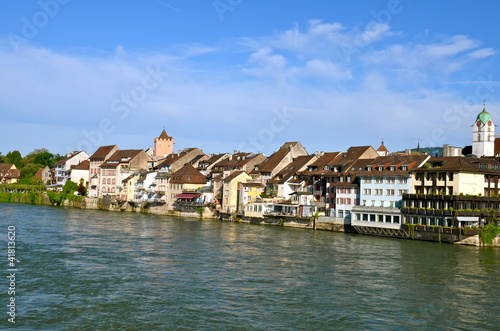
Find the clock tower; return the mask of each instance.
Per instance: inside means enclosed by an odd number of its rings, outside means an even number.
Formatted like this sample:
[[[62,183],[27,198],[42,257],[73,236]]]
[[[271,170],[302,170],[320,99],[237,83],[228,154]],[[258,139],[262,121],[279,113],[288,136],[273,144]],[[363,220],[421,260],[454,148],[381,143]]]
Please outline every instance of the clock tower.
[[[494,156],[494,147],[495,133],[494,124],[491,116],[484,107],[481,113],[479,113],[474,124],[472,125],[473,129],[473,136],[472,153],[478,157],[489,156]]]

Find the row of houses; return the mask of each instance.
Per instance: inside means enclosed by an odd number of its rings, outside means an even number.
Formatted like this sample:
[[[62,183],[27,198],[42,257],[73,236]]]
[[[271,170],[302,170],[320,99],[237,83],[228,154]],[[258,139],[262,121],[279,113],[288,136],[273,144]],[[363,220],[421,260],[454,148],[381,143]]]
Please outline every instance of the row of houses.
[[[154,148],[121,150],[117,145],[101,146],[91,155],[81,151],[70,153],[55,165],[51,182],[61,186],[68,180],[85,183],[90,197],[107,197],[121,204],[147,203],[164,210],[180,210],[184,207],[206,207],[226,213],[236,213],[248,217],[309,217],[319,214],[334,222],[361,226],[397,229],[404,223],[431,225],[464,226],[478,223],[494,216],[500,184],[500,162],[496,155],[490,155],[496,150],[491,116],[484,109],[478,116],[473,129],[473,150],[482,155],[457,156],[457,147],[453,151],[453,156],[434,157],[423,153],[409,151],[391,154],[383,143],[376,150],[371,146],[354,146],[343,152],[316,152],[311,154],[298,142],[287,142],[270,156],[239,151],[207,155],[199,148],[188,148],[173,152],[174,140],[163,130],[154,141]],[[43,169],[39,175],[43,176],[47,169]]]

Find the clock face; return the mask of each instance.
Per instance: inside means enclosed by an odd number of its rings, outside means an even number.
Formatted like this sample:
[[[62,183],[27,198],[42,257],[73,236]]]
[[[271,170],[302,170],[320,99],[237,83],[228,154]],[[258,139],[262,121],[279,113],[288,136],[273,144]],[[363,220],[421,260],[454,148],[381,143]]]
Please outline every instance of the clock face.
[[[492,124],[491,120],[489,120],[487,124],[489,125],[487,126],[491,126]]]
[[[481,126],[481,121],[479,121],[476,123],[478,127]]]

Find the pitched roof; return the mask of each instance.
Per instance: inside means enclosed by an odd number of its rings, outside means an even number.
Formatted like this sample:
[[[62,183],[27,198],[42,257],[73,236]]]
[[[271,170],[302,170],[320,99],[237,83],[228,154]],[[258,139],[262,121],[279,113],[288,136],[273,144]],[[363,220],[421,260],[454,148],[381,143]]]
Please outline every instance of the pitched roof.
[[[378,149],[375,151],[380,152],[389,152],[388,150],[383,143],[382,141],[382,143]]]
[[[19,179],[20,177],[20,170],[15,168],[15,165],[11,164],[0,164],[0,179],[4,178]]]
[[[173,173],[171,179],[170,177],[169,183],[182,184],[198,184],[203,185],[207,183],[206,177],[197,170],[189,163],[187,163],[180,169],[174,173]]]
[[[258,171],[262,173],[263,172],[272,172],[281,162],[286,156],[292,148],[301,143],[297,142],[287,142],[282,146],[281,145],[280,149],[267,158],[265,161],[258,165],[259,167]]]
[[[244,171],[236,171],[234,172],[227,177],[222,179],[225,181],[228,181],[229,182],[236,178],[242,174],[247,173]]]
[[[117,145],[110,145],[108,146],[103,146],[99,147],[96,151],[90,158],[91,159],[99,159],[104,158],[116,147],[117,149]]]
[[[304,156],[300,156],[296,158],[289,164],[282,169],[274,178],[269,181],[269,183],[282,184],[286,182],[304,168],[309,163],[316,159],[318,157],[315,155],[306,155]],[[302,180],[298,181],[302,183]]]
[[[89,170],[90,168],[90,161],[88,160],[84,160],[86,161],[82,161],[80,164],[76,165],[72,165],[71,168],[71,169],[76,170]]]
[[[428,160],[429,166],[428,168],[419,168],[418,171],[431,172],[436,172],[448,171],[459,172],[486,173],[500,174],[500,162],[498,159],[488,158],[462,157],[433,157]]]
[[[172,137],[168,136],[168,135],[165,130],[164,128],[163,130],[158,138],[160,139],[167,140],[172,139]]]
[[[131,159],[135,157],[140,154],[143,150],[141,149],[131,149],[127,150],[117,150],[113,155],[109,157],[108,161],[112,161],[127,162],[127,161],[123,159]]]

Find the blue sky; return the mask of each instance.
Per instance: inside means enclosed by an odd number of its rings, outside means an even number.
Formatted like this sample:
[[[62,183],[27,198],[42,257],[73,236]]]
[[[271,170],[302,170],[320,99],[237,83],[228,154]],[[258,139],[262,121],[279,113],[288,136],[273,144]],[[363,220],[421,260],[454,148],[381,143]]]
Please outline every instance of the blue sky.
[[[18,149],[23,155],[42,146],[60,154],[83,149],[92,154],[100,145],[117,144],[122,149],[150,147],[163,128],[176,140],[175,148],[198,147],[207,153],[231,152],[237,150],[270,154],[287,141],[300,141],[308,151],[344,151],[350,146],[371,145],[377,148],[382,138],[390,152],[415,147],[420,140],[422,146],[471,145],[471,125],[486,98],[486,108],[500,124],[499,1],[424,1],[397,0],[375,1],[153,0],[131,1],[53,0],[29,1],[0,0],[0,124],[4,139],[0,139],[0,150],[3,154]]]

